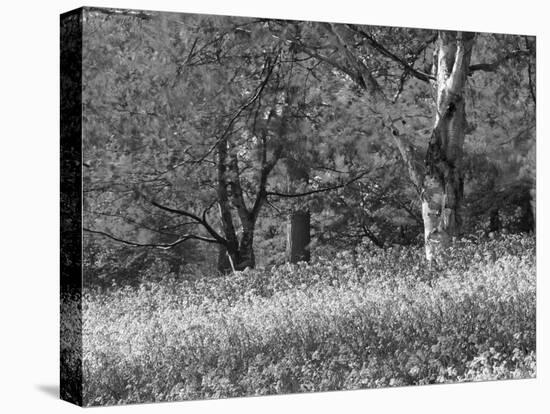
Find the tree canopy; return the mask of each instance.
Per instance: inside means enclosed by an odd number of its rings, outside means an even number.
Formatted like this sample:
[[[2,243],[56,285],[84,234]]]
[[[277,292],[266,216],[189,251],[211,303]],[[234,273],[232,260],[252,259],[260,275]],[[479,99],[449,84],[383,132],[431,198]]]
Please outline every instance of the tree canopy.
[[[438,185],[447,188],[452,182],[460,202],[452,206],[460,228],[452,237],[501,231],[534,231],[536,66],[534,38],[514,35],[474,33],[218,16],[86,9],[83,64],[83,164],[85,248],[88,252],[88,268],[99,280],[161,265],[177,274],[184,266],[240,270],[244,268],[285,262],[287,237],[286,221],[293,212],[307,212],[311,240],[306,247],[312,255],[350,248],[362,242],[374,248],[430,242],[425,218],[433,200],[428,198],[431,177],[448,174]],[[443,205],[436,227],[441,230],[450,205]],[[444,191],[447,204],[451,193]]]

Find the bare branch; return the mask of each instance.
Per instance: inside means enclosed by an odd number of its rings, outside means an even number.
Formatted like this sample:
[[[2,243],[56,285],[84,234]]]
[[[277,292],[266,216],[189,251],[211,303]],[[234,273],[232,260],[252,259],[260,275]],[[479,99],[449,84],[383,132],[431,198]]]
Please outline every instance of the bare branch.
[[[424,171],[422,163],[417,162],[417,159],[415,147],[405,138],[400,133],[393,125],[391,127],[386,125],[386,128],[390,129],[395,143],[400,153],[409,173],[410,178],[417,190],[420,192],[423,184]]]
[[[359,80],[356,73],[352,71],[344,65],[343,65],[336,60],[328,56],[323,55],[313,50],[308,48],[301,44],[296,44],[299,50],[314,58],[331,66],[339,70],[350,77],[353,81],[359,82]]]
[[[212,207],[216,204],[217,200],[213,200],[203,211],[202,216],[202,221],[205,222],[206,222],[208,212],[210,211]]]
[[[497,70],[500,66],[508,60],[521,56],[525,56],[529,54],[529,51],[525,50],[516,50],[499,58],[492,62],[486,63],[480,63],[469,66],[469,70],[468,74],[471,75],[475,72],[478,71],[493,72]]]
[[[380,86],[365,63],[356,55],[350,50],[350,46],[344,37],[345,35],[342,31],[342,25],[338,24],[327,23],[321,25],[326,29],[328,33],[333,35],[336,40],[336,45],[343,53],[346,58],[353,66],[356,74],[352,78],[363,88],[367,90],[372,94],[386,99],[386,98]]]
[[[276,65],[278,57],[277,55],[272,63],[270,59],[266,60],[264,71],[268,71],[265,77],[257,88],[255,93],[246,103],[241,106],[231,118],[228,123],[224,131],[221,135],[212,146],[208,149],[206,153],[197,160],[192,163],[196,164],[205,160],[216,148],[228,135],[231,131],[233,125],[243,112],[260,98],[262,93],[265,88]]]
[[[366,224],[362,224],[361,227],[363,231],[363,234],[371,240],[377,247],[382,248],[384,247],[384,243],[378,239],[372,231],[370,231]]]
[[[269,161],[264,163],[261,170],[260,180],[258,193],[257,193],[254,204],[252,208],[252,215],[255,219],[258,214],[263,202],[266,198],[268,194],[266,191],[266,186],[268,177],[274,167],[282,155],[283,149],[283,145],[278,145],[273,155],[273,158]]]
[[[151,243],[140,243],[126,240],[112,235],[108,233],[102,231],[92,230],[87,228],[83,228],[83,232],[84,231],[91,234],[97,234],[123,244],[135,247],[143,247],[156,248],[164,250],[170,249],[188,240],[193,239],[211,243],[219,243],[217,240],[191,234],[187,234],[182,236],[173,242],[165,244]]]
[[[225,244],[228,242],[216,232],[206,220],[190,212],[183,210],[173,208],[160,204],[154,200],[149,199],[142,194],[140,194],[144,199],[154,206],[164,211],[186,217],[194,221],[203,226],[214,239],[220,244]]]
[[[371,171],[371,169],[360,174],[344,183],[320,189],[313,190],[300,193],[292,193],[294,194],[276,192],[274,191],[267,191],[265,196],[274,196],[286,198],[296,198],[335,190],[337,189],[346,187],[355,182],[359,180]]]
[[[165,226],[160,229],[154,228],[146,225],[140,222],[129,217],[124,216],[120,214],[113,214],[105,212],[95,211],[87,211],[84,213],[101,216],[108,217],[121,220],[134,226],[137,228],[143,229],[152,232],[164,235],[165,236],[170,236],[175,237],[178,235],[173,233],[165,231],[169,229],[169,226]],[[198,223],[193,222],[191,224],[195,225]]]
[[[357,33],[361,34],[368,42],[372,47],[383,55],[391,59],[397,63],[402,66],[406,73],[410,74],[421,81],[428,82],[435,79],[435,77],[429,74],[423,72],[416,69],[406,61],[402,58],[396,55],[390,51],[385,47],[378,42],[372,35],[360,29],[354,25],[349,24],[345,26],[350,28]],[[426,42],[428,44],[436,40],[437,35],[435,35]]]

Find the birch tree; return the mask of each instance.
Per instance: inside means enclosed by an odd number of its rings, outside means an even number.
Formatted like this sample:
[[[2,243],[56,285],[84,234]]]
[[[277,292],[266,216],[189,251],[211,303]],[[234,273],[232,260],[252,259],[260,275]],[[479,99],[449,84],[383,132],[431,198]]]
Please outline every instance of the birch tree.
[[[467,32],[385,28],[350,25],[321,23],[311,28],[311,33],[318,33],[316,40],[302,34],[288,40],[304,53],[331,67],[356,84],[364,93],[365,105],[369,106],[387,131],[387,135],[398,149],[421,204],[424,227],[426,257],[430,264],[461,232],[461,209],[464,181],[462,163],[464,142],[468,127],[465,89],[468,77],[477,71],[493,72],[509,59],[519,59],[533,52],[525,49],[517,49],[501,54],[492,61],[472,64],[472,51],[475,46],[476,34]],[[419,137],[418,130],[407,126],[409,119],[415,117],[414,113],[399,103],[409,83],[424,84],[424,96],[432,96],[416,108],[428,107],[432,117],[431,133]],[[389,42],[389,46],[378,39],[384,39]]]

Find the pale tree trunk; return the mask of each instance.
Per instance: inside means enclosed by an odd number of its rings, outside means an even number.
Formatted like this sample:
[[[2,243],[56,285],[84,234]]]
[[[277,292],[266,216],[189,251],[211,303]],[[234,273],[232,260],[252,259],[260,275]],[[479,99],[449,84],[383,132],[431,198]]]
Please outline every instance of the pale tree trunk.
[[[220,246],[218,257],[218,270],[223,273],[227,273],[233,271],[240,271],[244,270],[248,267],[255,268],[255,257],[253,247],[254,231],[257,214],[257,211],[250,212],[246,210],[244,204],[238,204],[239,219],[242,227],[242,234],[238,237],[234,227],[231,212],[231,207],[227,198],[226,189],[219,189],[218,194],[218,201],[222,225],[227,241],[225,245]],[[241,197],[239,203],[244,202]]]
[[[460,209],[463,193],[462,157],[466,126],[464,91],[466,80],[469,73],[471,53],[474,41],[474,33],[439,31],[436,53],[437,59],[434,63],[433,84],[436,94],[436,117],[423,168],[417,164],[415,150],[408,139],[401,134],[394,123],[402,117],[392,115],[395,109],[372,76],[371,72],[364,62],[353,57],[349,48],[343,48],[349,60],[354,63],[354,68],[350,75],[357,74],[354,79],[360,86],[369,91],[369,99],[374,99],[385,107],[386,119],[385,125],[392,130],[392,135],[405,163],[411,179],[420,195],[424,228],[426,255],[428,261],[431,265],[435,259],[461,231]],[[333,31],[342,45],[346,42],[342,35],[337,30]],[[424,80],[425,74],[415,74],[418,79]]]
[[[466,125],[464,89],[468,73],[474,34],[472,33],[442,31],[439,35],[438,45],[437,66],[435,70],[435,87],[437,94],[435,123],[426,155],[426,168],[421,190],[422,213],[424,224],[425,245],[427,261],[431,264],[460,232],[461,224],[460,211],[463,195],[463,175],[461,166]]]
[[[265,188],[268,175],[276,161],[275,157],[269,164],[267,161],[267,155],[262,156],[260,169],[259,186],[257,194],[253,206],[249,208],[245,202],[244,193],[241,185],[239,164],[235,147],[233,148],[230,157],[229,167],[231,171],[231,178],[229,181],[229,186],[231,190],[231,198],[232,204],[236,209],[241,224],[242,232],[239,242],[234,263],[234,269],[239,271],[255,267],[255,258],[253,246],[255,226],[258,215],[265,198]],[[265,140],[261,140],[264,142],[263,149],[265,152]]]
[[[217,151],[217,192],[219,212],[221,225],[226,241],[225,245],[220,245],[218,256],[218,270],[223,273],[228,273],[233,270],[235,260],[237,260],[239,244],[235,229],[231,212],[231,208],[229,200],[227,177],[227,162],[228,154],[227,139],[223,138],[219,143]]]
[[[310,254],[309,245],[311,240],[310,217],[310,213],[308,209],[303,207],[293,207],[288,216],[287,231],[287,249],[286,247],[287,261],[290,263],[297,263],[301,261],[310,262]],[[289,157],[286,162],[287,171],[289,183],[288,190],[292,192],[302,183],[306,183],[309,179],[308,170],[303,163]]]
[[[461,231],[461,206],[463,195],[463,184],[462,159],[466,125],[464,90],[467,77],[474,70],[493,71],[500,65],[498,61],[490,63],[480,63],[470,66],[471,55],[475,33],[443,31],[439,31],[433,73],[429,75],[416,69],[413,65],[393,53],[378,42],[375,37],[351,25],[330,24],[323,26],[340,52],[341,60],[305,49],[311,56],[331,65],[347,75],[361,88],[368,92],[366,98],[369,104],[374,101],[380,114],[384,114],[384,126],[391,130],[395,143],[400,152],[411,179],[421,198],[426,255],[430,265]],[[401,132],[396,122],[404,119],[394,112],[399,111],[393,104],[401,91],[397,92],[392,103],[385,95],[381,87],[373,76],[374,70],[366,59],[362,59],[353,52],[358,34],[374,49],[404,68],[403,74],[427,82],[433,82],[436,98],[436,115],[432,134],[423,166],[418,163],[415,147],[411,143],[411,139]],[[535,103],[534,90],[531,86],[531,94]]]
[[[220,244],[218,248],[217,267],[218,271],[223,274],[228,274],[234,271],[232,262],[229,255],[226,247]]]

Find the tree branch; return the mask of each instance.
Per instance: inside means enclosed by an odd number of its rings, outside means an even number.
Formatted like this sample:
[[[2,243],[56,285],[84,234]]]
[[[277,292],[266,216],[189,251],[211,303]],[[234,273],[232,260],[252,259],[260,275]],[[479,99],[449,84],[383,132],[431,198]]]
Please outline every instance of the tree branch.
[[[414,146],[409,141],[403,137],[393,123],[400,120],[400,118],[391,120],[392,124],[391,126],[385,125],[392,133],[393,140],[397,147],[406,166],[413,184],[416,188],[419,193],[423,185],[424,175],[423,163],[417,161],[416,151]]]
[[[454,60],[451,71],[447,80],[446,80],[448,91],[448,95],[456,95],[464,86],[469,70],[468,65],[470,60],[475,34],[470,32],[458,32],[456,36],[456,50],[454,54]]]
[[[194,162],[195,164],[204,161],[228,135],[233,125],[243,112],[260,98],[263,91],[266,86],[275,67],[278,57],[277,55],[272,63],[269,57],[266,61],[264,71],[268,71],[265,77],[257,88],[255,94],[244,104],[240,107],[232,117],[228,123],[223,133],[216,141],[207,151],[204,155]]]
[[[283,146],[279,144],[275,151],[271,160],[263,165],[261,171],[259,187],[252,210],[252,215],[255,219],[257,216],[264,200],[265,200],[268,194],[266,190],[267,179],[269,175],[280,158],[283,150]]]
[[[357,74],[352,71],[345,66],[328,56],[321,55],[321,54],[312,50],[301,44],[293,43],[296,44],[299,50],[314,58],[327,64],[339,70],[350,77],[354,82],[359,82],[361,81],[357,78]]]
[[[478,71],[493,72],[497,70],[499,66],[508,60],[516,57],[528,55],[530,51],[524,50],[516,50],[512,52],[499,58],[492,62],[488,63],[480,63],[469,66],[468,75],[472,75],[474,72]]]
[[[173,242],[165,244],[151,243],[141,243],[130,241],[117,237],[105,232],[101,231],[93,230],[83,227],[83,231],[87,232],[87,233],[100,235],[123,244],[135,247],[142,247],[157,248],[161,249],[166,250],[170,249],[186,241],[192,239],[203,241],[211,243],[220,243],[216,240],[196,235],[188,234],[182,236]]]
[[[338,24],[326,23],[322,25],[330,35],[331,34],[336,40],[336,45],[341,51],[345,57],[352,65],[354,67],[355,73],[352,77],[362,88],[374,95],[379,96],[385,99],[386,98],[380,86],[365,63],[352,52],[348,43],[344,37],[345,34],[341,32],[342,25]]]
[[[243,190],[241,185],[237,154],[233,150],[230,155],[229,168],[231,171],[231,179],[229,180],[229,184],[231,191],[231,197],[232,203],[237,210],[237,211],[242,223],[248,220],[250,216],[250,212],[249,212],[244,199]]]
[[[370,231],[366,225],[367,224],[361,224],[361,227],[364,233],[363,234],[369,238],[376,246],[380,248],[384,248],[384,243],[379,240],[374,234],[374,233]]]
[[[267,191],[265,196],[274,196],[286,198],[296,198],[314,194],[316,194],[330,191],[345,187],[357,181],[363,177],[371,171],[369,170],[364,172],[344,183],[337,185],[320,189],[313,190],[300,193],[292,193],[294,194],[276,192],[274,191]]]
[[[165,206],[160,204],[154,200],[150,200],[142,195],[142,197],[154,206],[164,211],[183,216],[189,218],[202,225],[210,234],[216,241],[217,243],[226,245],[227,241],[216,232],[210,225],[206,220],[194,214],[184,210],[175,209],[170,207]]]
[[[360,34],[364,37],[373,48],[383,55],[389,58],[397,63],[402,66],[406,73],[410,74],[421,81],[428,82],[435,79],[435,77],[429,74],[423,72],[416,69],[402,58],[396,55],[375,40],[373,36],[363,30],[360,29],[354,25],[348,24],[347,27]],[[434,37],[429,39],[426,44],[428,44],[436,40],[437,36],[438,35],[434,35]]]
[[[85,211],[85,213],[95,215],[101,216],[108,217],[121,220],[134,226],[138,228],[142,229],[167,236],[171,236],[175,237],[177,234],[167,232],[162,230],[166,230],[170,227],[165,226],[160,229],[156,229],[145,225],[144,224],[132,219],[132,218],[117,214],[112,214],[104,212],[94,211]],[[198,223],[193,222],[189,224],[196,225]]]

